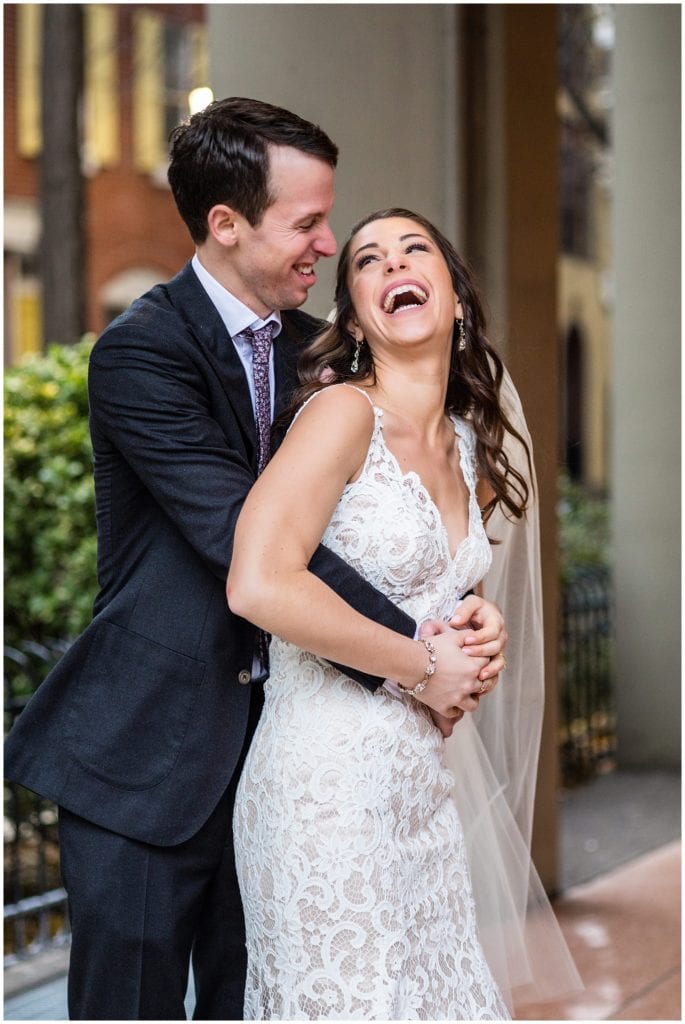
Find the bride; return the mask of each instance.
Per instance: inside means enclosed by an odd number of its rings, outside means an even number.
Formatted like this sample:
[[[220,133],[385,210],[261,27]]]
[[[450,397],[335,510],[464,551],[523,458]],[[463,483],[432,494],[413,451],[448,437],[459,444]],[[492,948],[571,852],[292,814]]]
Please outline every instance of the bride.
[[[227,591],[231,609],[273,634],[265,707],[238,786],[234,823],[237,864],[246,921],[248,957],[246,1019],[509,1019],[513,989],[527,984],[544,996],[575,983],[574,970],[529,860],[529,796],[541,702],[526,683],[504,703],[522,760],[512,768],[502,755],[502,714],[485,714],[517,672],[512,665],[497,693],[487,696],[487,684],[466,683],[457,707],[440,686],[440,637],[407,639],[394,679],[373,694],[350,681],[335,664],[378,673],[389,662],[385,629],[360,617],[306,569],[321,540],[418,621],[449,619],[458,601],[487,575],[494,549],[485,531],[491,521],[521,535],[535,530],[533,471],[523,425],[517,430],[501,399],[509,384],[498,357],[485,340],[483,315],[470,275],[449,242],[424,217],[399,209],[369,215],[354,229],[339,258],[335,323],[310,345],[302,364],[301,407],[282,445],[251,491],[238,522]],[[473,723],[482,716],[484,739]],[[488,757],[488,736],[498,750]],[[540,967],[536,939],[545,957]]]

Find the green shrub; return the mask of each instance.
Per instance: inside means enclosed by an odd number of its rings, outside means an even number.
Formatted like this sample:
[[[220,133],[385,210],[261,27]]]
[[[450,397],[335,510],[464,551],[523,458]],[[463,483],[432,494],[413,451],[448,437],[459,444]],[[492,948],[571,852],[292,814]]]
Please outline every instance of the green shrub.
[[[43,641],[74,637],[90,622],[92,602],[97,589],[95,519],[91,445],[88,430],[87,363],[94,338],[88,336],[75,345],[51,347],[46,355],[33,357],[6,372],[4,410],[5,466],[4,493],[5,570],[5,642],[14,646],[26,640]]]
[[[562,584],[570,581],[579,570],[590,568],[609,568],[611,563],[610,546],[610,520],[608,499],[604,495],[594,494],[584,487],[571,481],[566,472],[560,474],[558,518],[559,530],[559,559],[561,580]]]

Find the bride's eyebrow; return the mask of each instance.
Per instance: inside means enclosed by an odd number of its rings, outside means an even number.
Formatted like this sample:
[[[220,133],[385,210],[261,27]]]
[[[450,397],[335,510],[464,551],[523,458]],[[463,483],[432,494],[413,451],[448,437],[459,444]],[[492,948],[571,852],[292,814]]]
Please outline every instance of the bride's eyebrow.
[[[353,259],[361,252],[367,249],[372,248],[379,248],[378,243],[372,242],[365,244],[358,249],[353,253],[351,258]]]
[[[363,245],[352,254],[352,260],[361,252],[370,248],[380,248],[379,244],[375,242],[370,242]],[[425,240],[428,240],[425,235],[418,233],[408,233],[399,237],[399,241],[404,241],[411,238],[421,238]]]

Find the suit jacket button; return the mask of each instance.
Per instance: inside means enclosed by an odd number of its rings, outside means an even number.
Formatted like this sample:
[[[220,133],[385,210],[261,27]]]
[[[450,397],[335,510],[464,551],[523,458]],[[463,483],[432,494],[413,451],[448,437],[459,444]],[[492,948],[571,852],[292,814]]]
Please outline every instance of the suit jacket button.
[[[239,672],[238,677],[238,682],[243,685],[250,683],[251,679],[251,673],[248,669],[244,669]]]

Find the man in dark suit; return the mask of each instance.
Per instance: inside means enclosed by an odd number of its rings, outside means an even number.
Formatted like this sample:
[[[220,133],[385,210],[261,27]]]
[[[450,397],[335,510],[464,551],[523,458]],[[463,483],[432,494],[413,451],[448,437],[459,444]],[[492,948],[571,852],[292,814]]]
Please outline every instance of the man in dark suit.
[[[224,593],[235,522],[258,468],[259,440],[254,408],[253,341],[264,329],[275,336],[268,363],[272,416],[278,416],[295,384],[297,349],[322,325],[299,310],[314,282],[317,259],[335,254],[335,242],[329,224],[337,148],[319,128],[280,108],[252,100],[218,100],[173,133],[169,178],[177,205],[196,244],[196,257],[172,280],[149,291],[108,327],[93,349],[88,377],[97,507],[99,591],[91,624],[36,692],[6,742],[6,775],[59,804],[62,872],[69,899],[73,936],[69,986],[71,1019],[181,1019],[192,952],[198,1019],[239,1019],[242,1015],[245,957],[242,914],[233,863],[232,804],[239,771],[259,714],[265,657],[253,626],[229,613]],[[416,625],[330,552],[320,547],[311,564],[316,573],[359,611],[404,635],[415,635]],[[497,656],[506,638],[495,608],[480,607],[484,653]],[[382,681],[350,672],[363,685],[376,688]],[[455,675],[464,660],[455,641]],[[492,658],[492,677],[502,668],[500,656]]]

